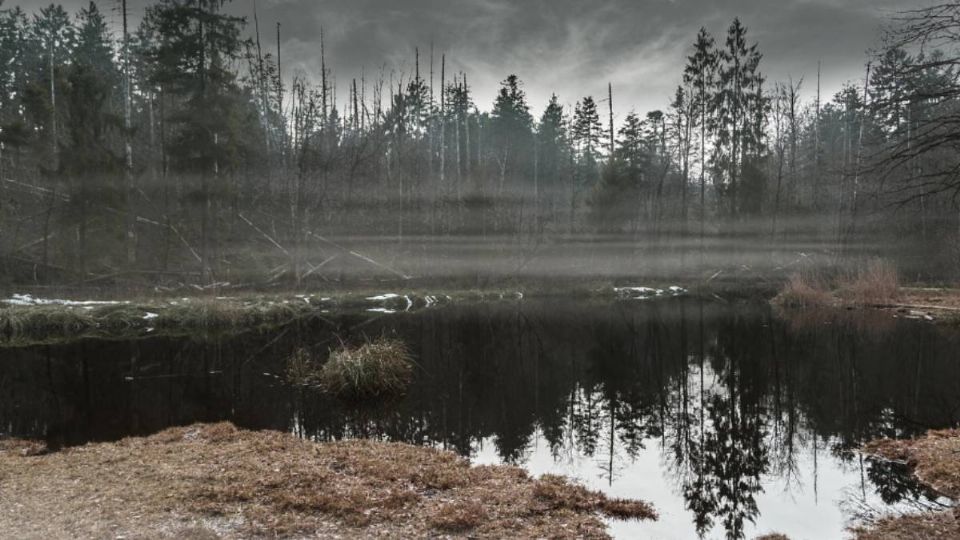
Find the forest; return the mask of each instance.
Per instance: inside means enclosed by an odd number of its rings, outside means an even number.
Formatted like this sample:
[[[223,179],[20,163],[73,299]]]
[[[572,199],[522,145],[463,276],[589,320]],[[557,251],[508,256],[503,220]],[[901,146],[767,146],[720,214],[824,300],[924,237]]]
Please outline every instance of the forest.
[[[960,156],[957,152],[960,50],[954,39],[960,7],[954,3],[896,15],[859,72],[835,96],[822,95],[819,72],[772,82],[765,74],[763,51],[740,19],[693,35],[665,110],[637,112],[618,100],[615,86],[597,80],[595,96],[553,96],[547,104],[529,103],[521,74],[505,74],[497,95],[476,95],[467,73],[451,72],[443,51],[411,47],[414,69],[333,73],[320,47],[320,74],[285,73],[279,33],[253,11],[245,18],[226,12],[222,0],[159,0],[130,28],[124,4],[121,28],[113,28],[96,2],[73,14],[54,4],[30,14],[18,7],[0,6],[0,230],[0,282],[83,284],[115,279],[126,283],[301,282],[320,278],[337,253],[350,253],[399,276],[405,271],[351,249],[352,238],[368,237],[397,258],[426,256],[425,239],[472,239],[498,246],[530,246],[579,238],[616,238],[666,251],[732,238],[734,247],[758,241],[814,243],[832,257],[873,249],[909,268],[911,261],[922,261],[921,280],[954,279],[960,254]]]

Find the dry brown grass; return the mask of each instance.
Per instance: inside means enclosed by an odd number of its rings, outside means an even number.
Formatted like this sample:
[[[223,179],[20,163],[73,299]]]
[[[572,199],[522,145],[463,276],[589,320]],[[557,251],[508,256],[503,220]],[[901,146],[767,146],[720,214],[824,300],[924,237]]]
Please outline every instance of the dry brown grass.
[[[19,439],[6,438],[0,440],[0,453],[7,453],[18,454],[22,456],[34,456],[41,455],[48,452],[49,450],[46,444],[40,441],[36,441]]]
[[[654,511],[645,502],[610,499],[554,476],[535,481],[520,468],[504,466],[471,467],[468,461],[450,452],[401,444],[359,440],[317,444],[282,433],[240,431],[228,423],[169,429],[151,437],[126,439],[117,443],[93,444],[35,457],[24,457],[19,451],[0,449],[0,530],[21,532],[21,537],[65,538],[82,537],[182,537],[207,538],[213,534],[227,538],[313,536],[412,538],[441,534],[498,537],[604,538],[607,533],[598,513],[624,518],[655,519]]]
[[[481,525],[487,518],[486,512],[482,505],[473,501],[460,501],[442,506],[429,518],[429,522],[432,527],[439,530],[453,533],[469,531]]]
[[[900,295],[899,275],[897,269],[892,263],[879,259],[874,259],[852,274],[840,280],[838,294],[842,298],[847,302],[862,306],[875,305],[886,305],[896,302]]]
[[[882,439],[868,443],[863,449],[867,453],[885,459],[903,462],[910,466],[918,480],[945,496],[955,499],[960,499],[960,430],[949,429],[947,430],[932,430],[922,437],[910,440],[900,440]]]
[[[924,540],[941,539],[945,540],[960,538],[960,526],[952,512],[936,512],[913,515],[905,515],[880,519],[870,527],[855,528],[851,531],[857,540]]]
[[[757,537],[753,540],[789,540],[789,537],[784,534],[778,533],[768,533]]]
[[[865,452],[879,458],[902,462],[910,466],[919,481],[941,494],[955,500],[960,499],[960,430],[932,430],[922,437],[910,440],[896,440],[884,439],[871,442],[864,446]],[[936,538],[960,538],[960,527],[956,511],[887,517],[870,526],[853,530],[857,540],[898,540]]]
[[[621,499],[610,499],[601,493],[588,490],[582,486],[570,484],[568,480],[562,477],[554,475],[543,475],[534,488],[534,494],[536,498],[553,508],[558,509],[566,508],[580,511],[600,513],[612,518],[623,519],[652,519],[656,517],[656,513],[650,505],[641,501]]]
[[[797,307],[801,308],[830,306],[835,303],[835,299],[824,279],[811,272],[802,272],[791,275],[779,294],[772,300],[775,304],[785,307]]]
[[[898,301],[901,296],[898,271],[892,263],[879,259],[873,259],[857,270],[846,273],[829,275],[811,270],[800,271],[792,275],[772,302],[782,307],[799,308],[834,306],[890,306]]]
[[[406,346],[402,341],[382,337],[358,347],[345,346],[331,353],[329,359],[320,370],[318,379],[321,387],[330,394],[343,399],[352,400],[363,400],[400,395],[407,389],[413,374],[413,362]]]

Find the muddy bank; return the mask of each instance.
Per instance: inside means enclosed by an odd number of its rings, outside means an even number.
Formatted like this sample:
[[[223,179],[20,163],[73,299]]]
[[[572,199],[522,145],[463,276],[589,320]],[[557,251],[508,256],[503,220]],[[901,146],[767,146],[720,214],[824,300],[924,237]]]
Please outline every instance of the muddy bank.
[[[0,531],[17,531],[20,538],[131,537],[145,538],[368,537],[412,538],[441,535],[487,537],[607,538],[602,516],[620,519],[657,519],[653,508],[645,502],[610,498],[552,476],[532,479],[520,468],[504,466],[473,466],[453,453],[409,445],[358,440],[333,443],[311,443],[283,433],[238,430],[229,423],[219,423],[169,429],[150,437],[125,439],[116,443],[91,444],[48,454],[36,443],[0,440]]]
[[[905,464],[910,467],[918,480],[940,494],[954,501],[960,500],[960,430],[934,430],[919,438],[908,440],[896,440],[884,439],[865,444],[864,452],[878,459],[883,459]],[[857,540],[917,540],[933,538],[960,538],[960,506],[949,510],[912,515],[894,516],[883,518],[870,526],[853,530]]]

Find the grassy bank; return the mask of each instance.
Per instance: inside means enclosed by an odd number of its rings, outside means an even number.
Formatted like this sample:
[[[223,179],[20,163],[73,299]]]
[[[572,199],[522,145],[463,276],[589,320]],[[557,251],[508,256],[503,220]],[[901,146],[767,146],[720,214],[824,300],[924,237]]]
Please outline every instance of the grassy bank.
[[[17,531],[21,536],[52,538],[98,537],[221,538],[275,537],[418,538],[443,535],[466,537],[606,538],[602,516],[620,519],[657,519],[651,505],[638,501],[609,498],[554,476],[531,478],[520,468],[504,466],[473,466],[453,453],[403,444],[368,441],[313,443],[283,433],[242,431],[223,423],[169,429],[154,436],[78,447],[47,454],[35,443],[0,441],[0,531]]]
[[[909,466],[918,480],[939,494],[957,502],[960,498],[960,430],[929,431],[925,436],[911,440],[880,440],[869,443],[864,447],[864,452],[876,458],[898,462]],[[951,510],[895,516],[883,518],[870,526],[854,530],[857,540],[883,540],[892,539],[905,540],[937,538],[960,538],[960,506]]]
[[[516,301],[533,297],[558,297],[588,300],[646,300],[680,295],[688,292],[673,285],[638,286],[595,281],[582,281],[575,283],[543,283],[515,289],[455,289],[440,287],[431,289],[411,287],[398,282],[375,289],[337,290],[297,294],[289,293],[238,293],[222,296],[200,291],[182,297],[148,296],[125,299],[107,296],[110,300],[77,301],[39,298],[20,294],[0,298],[0,346],[17,346],[66,341],[83,337],[130,338],[146,335],[218,334],[278,326],[309,317],[321,317],[328,312],[364,311],[386,313],[426,309],[453,303]]]

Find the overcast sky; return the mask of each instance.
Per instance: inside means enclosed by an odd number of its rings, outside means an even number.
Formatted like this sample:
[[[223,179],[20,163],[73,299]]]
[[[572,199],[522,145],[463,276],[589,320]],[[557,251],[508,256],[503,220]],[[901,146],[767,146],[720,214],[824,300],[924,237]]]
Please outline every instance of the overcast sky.
[[[898,10],[928,4],[929,0],[343,0],[256,0],[263,40],[275,48],[275,22],[281,22],[283,67],[286,75],[299,70],[315,77],[319,72],[319,29],[324,27],[328,66],[335,70],[341,103],[345,100],[347,83],[364,67],[368,80],[377,77],[384,66],[386,75],[413,72],[415,46],[421,49],[421,75],[428,78],[431,41],[435,52],[435,77],[439,79],[439,54],[447,54],[447,73],[466,72],[480,109],[489,109],[499,82],[512,72],[520,76],[535,111],[540,111],[552,91],[557,93],[563,103],[573,103],[583,95],[605,96],[607,81],[613,84],[615,109],[619,118],[632,109],[641,113],[665,106],[679,81],[685,57],[698,29],[703,25],[720,41],[732,19],[738,15],[749,30],[749,39],[759,42],[764,58],[761,68],[771,81],[805,78],[804,96],[815,93],[817,62],[821,60],[823,93],[832,94],[847,80],[862,78],[867,50],[876,45],[886,18]],[[253,0],[234,0],[230,9],[248,16],[252,32]],[[50,2],[6,0],[5,6],[20,5],[29,11]],[[135,19],[143,12],[146,0],[128,0]],[[84,0],[65,0],[63,4],[74,12]],[[106,11],[120,0],[105,0],[100,4]]]

